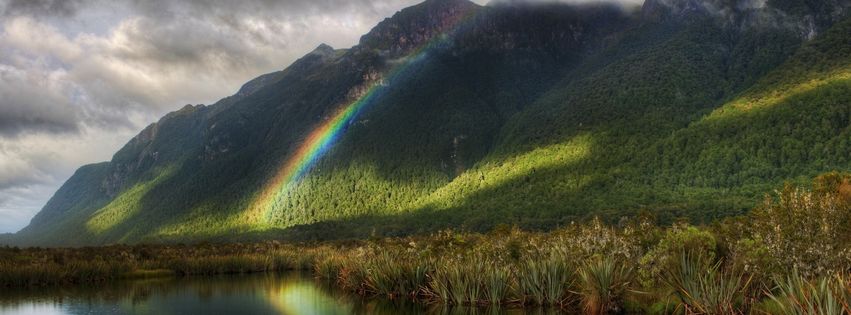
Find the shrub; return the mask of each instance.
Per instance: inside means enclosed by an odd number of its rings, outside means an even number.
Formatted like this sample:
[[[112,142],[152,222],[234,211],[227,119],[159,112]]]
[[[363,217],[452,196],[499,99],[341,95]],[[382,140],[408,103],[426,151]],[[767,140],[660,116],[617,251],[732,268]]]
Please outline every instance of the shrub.
[[[835,189],[829,188],[830,184],[824,183],[827,179],[816,182],[817,191],[812,191],[790,185],[776,193],[776,198],[767,197],[762,205],[753,212],[753,228],[755,236],[765,244],[768,255],[777,265],[798,270],[805,278],[842,272],[851,262],[851,243],[848,239],[851,234],[851,207],[844,200],[844,194],[839,190],[846,186],[840,185]]]
[[[681,265],[683,257],[680,256],[684,253],[698,253],[708,261],[714,260],[716,256],[716,249],[717,245],[714,236],[709,232],[693,226],[685,225],[676,225],[666,232],[664,236],[656,246],[651,249],[641,258],[640,263],[639,275],[643,284],[648,287],[652,287],[657,284],[657,280],[662,272],[666,270],[673,270],[677,268]]]

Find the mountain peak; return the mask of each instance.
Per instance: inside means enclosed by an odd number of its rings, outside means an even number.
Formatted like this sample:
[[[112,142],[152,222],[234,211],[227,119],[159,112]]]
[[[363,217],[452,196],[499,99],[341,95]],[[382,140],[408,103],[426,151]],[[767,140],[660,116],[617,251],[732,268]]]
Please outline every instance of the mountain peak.
[[[435,6],[455,7],[476,6],[479,6],[468,0],[427,0],[420,4],[422,5]]]
[[[309,54],[313,54],[325,56],[330,56],[334,54],[334,48],[324,43],[322,43]]]
[[[463,19],[468,17],[482,7],[467,0],[428,0],[417,5],[403,9],[380,23],[360,39],[360,47],[385,51],[393,55],[403,54],[429,40],[435,36],[451,30]]]
[[[642,7],[642,15],[646,18],[657,19],[672,16],[683,16],[698,13],[705,13],[707,10],[707,2],[702,0],[646,0]]]

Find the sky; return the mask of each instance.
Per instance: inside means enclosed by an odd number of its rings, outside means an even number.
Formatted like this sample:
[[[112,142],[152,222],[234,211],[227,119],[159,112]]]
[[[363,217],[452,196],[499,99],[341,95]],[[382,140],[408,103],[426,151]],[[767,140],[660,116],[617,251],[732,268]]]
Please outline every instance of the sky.
[[[15,232],[24,227],[60,186],[81,165],[110,160],[113,153],[143,128],[167,113],[188,104],[209,104],[235,93],[243,83],[262,74],[280,70],[322,43],[338,48],[350,48],[372,27],[386,17],[421,0],[207,0],[0,0],[0,233]],[[475,0],[481,5],[489,0]]]

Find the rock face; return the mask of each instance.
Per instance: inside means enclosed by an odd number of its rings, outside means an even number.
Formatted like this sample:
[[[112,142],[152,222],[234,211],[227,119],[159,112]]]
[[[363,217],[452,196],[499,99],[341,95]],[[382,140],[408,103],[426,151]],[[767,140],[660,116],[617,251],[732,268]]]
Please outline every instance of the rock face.
[[[845,0],[734,0],[646,0],[643,5],[641,10],[644,20],[657,21],[667,19],[676,19],[681,20],[698,17],[712,17],[733,28],[741,30],[771,28],[780,28],[794,31],[802,38],[811,39],[831,25],[843,18],[851,5],[851,1]]]
[[[710,1],[692,0],[646,0],[642,7],[642,13],[646,19],[654,19],[676,17],[681,18],[691,14],[702,14],[709,13],[708,10],[714,7]]]
[[[381,22],[350,49],[336,49],[323,44],[283,70],[266,74],[246,83],[233,95],[210,105],[188,105],[142,130],[107,162],[82,167],[57,192],[28,226],[14,237],[22,244],[83,245],[128,242],[263,238],[252,233],[267,231],[273,237],[312,238],[361,237],[373,232],[392,236],[460,226],[485,230],[497,223],[516,223],[532,228],[545,228],[590,215],[637,207],[668,209],[683,216],[680,205],[692,206],[686,188],[730,195],[730,200],[744,200],[754,180],[772,183],[808,174],[800,170],[818,168],[812,160],[802,159],[786,163],[788,169],[757,178],[746,167],[730,166],[729,177],[701,186],[700,181],[715,178],[724,165],[705,165],[696,157],[686,162],[666,154],[708,142],[690,137],[674,150],[668,142],[727,100],[740,95],[791,56],[806,39],[814,40],[846,15],[847,1],[759,0],[647,0],[639,11],[608,4],[565,5],[561,4],[523,5],[507,2],[482,7],[465,0],[428,0]],[[374,98],[349,121],[340,124],[333,142],[315,162],[308,175],[266,205],[261,215],[252,208],[260,194],[314,132],[344,108],[370,94]],[[783,146],[760,140],[717,160],[736,164],[751,152],[774,152]],[[702,172],[687,180],[651,177],[663,172],[682,173],[697,162]],[[736,135],[769,134],[772,130],[741,131]],[[839,140],[822,139],[822,149]],[[657,195],[657,191],[680,192],[674,195]],[[651,183],[659,189],[647,193]],[[818,165],[843,163],[831,160]]]
[[[416,6],[404,9],[391,18],[387,18],[360,39],[359,48],[379,50],[388,57],[394,58],[405,55],[413,49],[421,46],[433,38],[444,34],[452,29],[456,28],[462,20],[469,19],[480,10],[480,7],[471,2],[464,0],[430,0]]]

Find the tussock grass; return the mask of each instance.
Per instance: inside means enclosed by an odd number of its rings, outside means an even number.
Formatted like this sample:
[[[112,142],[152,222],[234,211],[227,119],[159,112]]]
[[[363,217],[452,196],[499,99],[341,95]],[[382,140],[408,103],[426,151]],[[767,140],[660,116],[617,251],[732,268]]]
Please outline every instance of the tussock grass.
[[[394,255],[387,251],[382,251],[369,256],[365,262],[367,275],[365,276],[366,283],[365,287],[370,291],[376,294],[383,295],[391,299],[404,296],[414,297],[418,295],[426,283],[426,275],[429,268],[427,264],[413,260],[407,257]]]
[[[519,291],[522,296],[523,304],[530,304],[560,306],[564,306],[568,304],[572,295],[568,290],[572,283],[574,278],[572,271],[564,258],[558,255],[554,255],[543,259],[530,257],[523,260],[518,271],[518,283]]]
[[[851,314],[851,284],[848,277],[840,275],[823,277],[815,279],[806,279],[796,271],[790,275],[775,279],[776,285],[767,295],[772,300],[767,303],[762,311],[766,313],[791,315],[816,314]]]
[[[583,309],[586,314],[600,314],[619,313],[623,308],[623,302],[631,287],[635,285],[634,280],[635,276],[632,267],[617,260],[610,257],[597,257],[582,266],[579,272],[579,289],[578,293],[581,295]]]
[[[688,314],[740,314],[745,313],[749,306],[745,302],[745,296],[750,284],[751,279],[740,272],[731,271],[725,273],[721,268],[721,262],[713,264],[706,259],[698,255],[682,254],[678,268],[667,271],[662,275],[662,280],[671,286],[679,302],[679,306]]]

